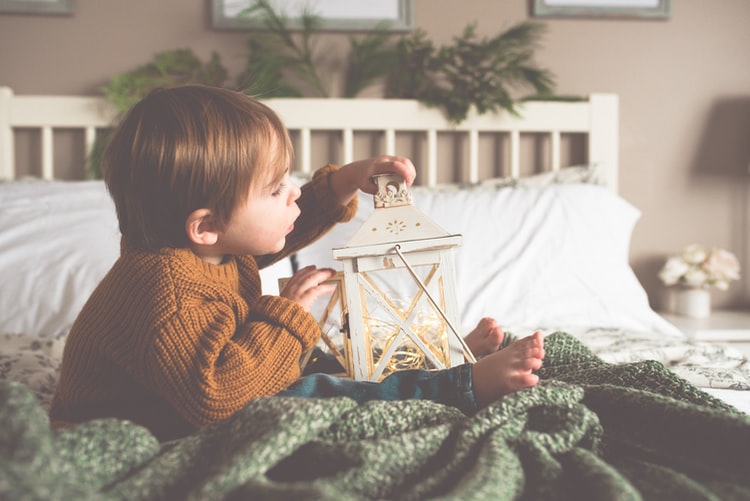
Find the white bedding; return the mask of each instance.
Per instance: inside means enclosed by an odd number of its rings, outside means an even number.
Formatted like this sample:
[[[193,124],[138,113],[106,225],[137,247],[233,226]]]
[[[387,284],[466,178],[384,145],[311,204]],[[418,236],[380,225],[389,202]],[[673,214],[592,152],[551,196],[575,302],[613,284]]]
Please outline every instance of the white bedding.
[[[458,190],[417,188],[414,195],[416,205],[447,230],[464,234],[464,242],[456,257],[463,327],[468,328],[484,315],[494,316],[511,332],[518,335],[539,328],[548,333],[560,329],[575,335],[606,361],[620,363],[651,359],[660,361],[686,379],[750,414],[750,371],[747,360],[737,351],[708,344],[693,343],[649,307],[647,297],[628,264],[629,238],[640,212],[608,190],[573,178],[572,183],[558,177],[553,182],[508,186],[498,182],[489,187]],[[119,239],[113,206],[101,182],[27,182],[0,183],[0,342],[0,377],[26,382],[47,406],[53,389],[65,337],[83,303],[118,255]],[[372,209],[371,201],[363,196],[360,212],[354,222],[339,227],[298,256],[300,264],[339,265],[331,257],[331,248],[343,245]],[[263,271],[264,291],[276,294],[278,278],[292,275],[289,259]]]
[[[613,329],[591,329],[583,330],[569,329],[569,332],[575,335],[605,361],[612,363],[626,363],[647,360],[657,360],[677,374],[705,391],[744,412],[750,415],[750,362],[740,351],[728,345],[694,342],[684,339],[665,338],[662,334],[650,332],[632,332]]]
[[[631,232],[641,214],[636,208],[610,191],[596,184],[578,182],[578,178],[569,179],[544,177],[548,183],[509,187],[413,188],[414,205],[450,233],[461,233],[464,241],[455,253],[459,307],[463,329],[469,329],[483,316],[493,316],[509,327],[611,327],[639,331],[654,331],[670,336],[682,336],[678,330],[650,308],[646,293],[633,272],[628,261]],[[361,193],[358,214],[352,222],[338,226],[318,241],[298,253],[299,266],[313,264],[341,269],[341,263],[333,259],[331,249],[345,246],[373,210],[372,198]],[[397,296],[411,284],[411,279],[404,273],[404,282],[389,283],[391,292]]]
[[[35,180],[0,184],[0,276],[3,284],[0,299],[0,333],[23,333],[44,336],[55,336],[67,332],[90,294],[119,255],[120,238],[114,206],[102,181],[43,181]],[[286,260],[262,271],[264,293],[278,293],[277,278],[291,275],[292,269],[290,261]]]

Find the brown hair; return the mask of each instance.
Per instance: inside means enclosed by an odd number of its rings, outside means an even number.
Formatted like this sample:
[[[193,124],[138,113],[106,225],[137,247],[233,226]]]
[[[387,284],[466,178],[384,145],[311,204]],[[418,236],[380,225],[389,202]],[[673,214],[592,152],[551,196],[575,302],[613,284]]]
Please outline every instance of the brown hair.
[[[185,247],[189,244],[185,231],[185,223],[189,214],[200,208],[211,209],[217,229],[224,229],[236,207],[245,202],[251,189],[280,180],[291,165],[293,151],[287,131],[280,119],[269,107],[250,97],[228,89],[191,85],[152,91],[129,111],[113,134],[105,151],[102,166],[105,183],[115,203],[121,232],[128,242],[140,248]]]

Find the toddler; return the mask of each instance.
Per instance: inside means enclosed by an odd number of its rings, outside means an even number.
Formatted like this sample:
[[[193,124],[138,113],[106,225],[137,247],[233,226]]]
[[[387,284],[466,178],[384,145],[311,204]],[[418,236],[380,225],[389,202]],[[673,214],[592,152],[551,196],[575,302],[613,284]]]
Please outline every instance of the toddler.
[[[111,137],[103,158],[104,181],[116,207],[121,235],[121,254],[80,312],[66,342],[59,382],[49,412],[54,427],[105,417],[125,418],[148,428],[162,441],[184,436],[203,426],[227,418],[253,398],[275,395],[306,397],[348,396],[358,401],[420,398],[453,405],[469,413],[516,390],[535,385],[544,354],[540,332],[498,350],[504,334],[493,319],[484,319],[465,339],[480,361],[440,371],[411,370],[394,373],[379,383],[353,381],[321,373],[300,377],[299,357],[315,346],[322,333],[309,311],[317,298],[330,292],[329,285],[319,285],[333,275],[334,270],[309,267],[298,270],[278,296],[262,295],[258,271],[317,239],[336,223],[348,221],[356,213],[357,190],[374,193],[373,175],[389,172],[401,175],[410,186],[416,174],[411,160],[396,156],[381,156],[344,165],[322,167],[301,189],[289,180],[293,149],[286,129],[275,113],[261,102],[232,90],[199,86],[153,90],[126,115]]]

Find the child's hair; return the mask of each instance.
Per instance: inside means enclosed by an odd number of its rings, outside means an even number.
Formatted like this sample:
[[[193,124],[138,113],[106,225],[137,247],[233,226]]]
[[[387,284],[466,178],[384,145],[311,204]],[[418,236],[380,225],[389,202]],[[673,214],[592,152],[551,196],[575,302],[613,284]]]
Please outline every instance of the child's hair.
[[[217,228],[221,231],[228,222],[234,209],[245,202],[251,190],[279,181],[291,166],[293,151],[287,131],[280,119],[269,107],[246,95],[226,89],[194,85],[187,85],[168,89],[158,89],[151,92],[128,112],[113,134],[104,153],[102,167],[104,180],[116,206],[120,229],[126,240],[137,248],[185,247],[189,244],[184,225],[189,214],[201,207],[212,211]]]

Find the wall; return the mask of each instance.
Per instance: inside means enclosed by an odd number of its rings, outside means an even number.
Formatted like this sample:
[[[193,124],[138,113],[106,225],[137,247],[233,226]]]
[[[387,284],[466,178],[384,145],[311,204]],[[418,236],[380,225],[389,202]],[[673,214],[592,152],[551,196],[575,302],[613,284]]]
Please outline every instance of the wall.
[[[621,194],[643,212],[632,239],[631,262],[656,308],[663,306],[665,290],[655,276],[666,255],[694,242],[725,247],[735,252],[750,275],[750,209],[748,173],[750,154],[750,68],[748,55],[750,4],[747,0],[672,0],[672,14],[668,20],[610,19],[537,19],[549,27],[536,61],[556,74],[560,94],[619,93],[621,117],[620,145]],[[111,0],[76,0],[73,17],[49,17],[0,15],[0,82],[23,94],[93,94],[116,73],[129,70],[150,60],[159,51],[190,46],[204,60],[215,50],[234,74],[244,65],[244,33],[211,30],[209,0],[132,0],[124,3]],[[414,22],[440,44],[448,41],[469,23],[476,21],[479,33],[489,35],[531,17],[528,0],[463,0],[459,9],[454,0],[414,0]],[[750,280],[745,279],[725,293],[714,292],[715,303],[724,306],[747,306],[750,295]],[[343,35],[332,35],[323,42],[335,48]]]

